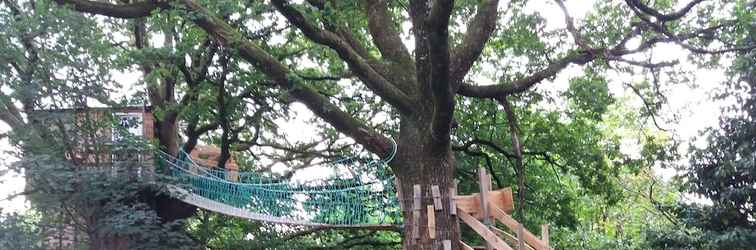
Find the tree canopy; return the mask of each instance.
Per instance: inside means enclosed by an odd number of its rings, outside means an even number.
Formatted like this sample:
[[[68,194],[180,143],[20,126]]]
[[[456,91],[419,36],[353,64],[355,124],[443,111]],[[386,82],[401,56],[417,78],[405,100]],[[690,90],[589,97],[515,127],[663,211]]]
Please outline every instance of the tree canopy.
[[[191,150],[200,143],[217,145],[221,152],[218,168],[234,157],[242,168],[285,179],[307,172],[312,163],[335,159],[344,154],[388,155],[396,141],[398,153],[389,166],[407,195],[415,184],[424,186],[423,195],[429,197],[432,184],[441,187],[443,200],[450,200],[449,188],[458,182],[461,193],[476,192],[475,170],[482,165],[492,173],[495,187],[513,186],[517,196],[515,216],[530,228],[551,222],[556,246],[566,248],[646,248],[654,242],[645,240],[644,221],[662,231],[678,224],[668,209],[680,195],[669,183],[659,183],[653,169],[675,163],[679,158],[675,136],[661,127],[660,115],[669,94],[690,81],[690,73],[698,68],[714,68],[738,55],[732,75],[751,76],[754,11],[754,1],[596,1],[588,13],[575,19],[574,7],[584,4],[573,1],[425,0],[370,1],[282,0],[258,1],[150,0],[140,1],[43,0],[29,1],[1,0],[0,5],[0,121],[9,126],[12,141],[22,152],[22,167],[32,178],[38,166],[75,168],[59,162],[79,139],[68,138],[43,121],[40,110],[87,109],[94,105],[117,107],[137,104],[149,106],[155,115],[157,136],[151,144],[170,154]],[[68,202],[79,218],[93,202],[110,209],[95,218],[105,222],[136,210],[145,212],[131,224],[133,229],[181,235],[179,239],[214,248],[241,246],[253,241],[258,248],[283,243],[306,247],[396,247],[399,243],[406,249],[431,249],[442,241],[475,238],[448,213],[436,215],[436,226],[442,229],[433,240],[425,234],[416,237],[408,226],[400,236],[396,232],[307,230],[240,221],[200,211],[162,193],[160,187],[144,183],[126,188],[115,184],[99,185],[97,180],[87,184],[102,192],[92,194],[60,188],[42,190]],[[748,157],[749,117],[723,121],[723,132],[713,132],[707,149],[693,152],[685,192],[701,193],[727,209],[695,211],[726,211],[736,221],[748,224],[751,206],[747,184],[752,165]],[[410,217],[411,199],[404,199],[404,225],[427,224],[427,216]],[[123,90],[124,72],[135,76],[133,90]],[[728,95],[751,89],[749,85],[733,84]],[[665,58],[668,47],[688,58]],[[747,176],[745,181],[723,186],[733,176]],[[60,205],[37,206],[40,211],[59,211]],[[116,235],[138,243],[142,234]],[[282,242],[260,240],[275,236],[298,240]],[[112,235],[93,229],[89,237]],[[719,221],[720,232],[735,225]],[[283,126],[292,122],[301,124],[294,131]],[[640,82],[620,78],[628,75],[640,76]],[[727,175],[716,174],[725,166],[732,168]],[[52,116],[61,126],[70,121]],[[628,140],[639,150],[626,149]]]

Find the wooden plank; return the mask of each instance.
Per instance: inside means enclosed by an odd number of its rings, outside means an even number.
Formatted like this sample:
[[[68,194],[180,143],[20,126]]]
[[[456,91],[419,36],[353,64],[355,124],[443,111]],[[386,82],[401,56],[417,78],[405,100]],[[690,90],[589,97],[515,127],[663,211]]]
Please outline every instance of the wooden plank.
[[[480,212],[480,202],[479,193],[475,193],[470,195],[458,195],[454,196],[455,206],[462,209],[466,211],[475,217],[479,219],[484,218]],[[513,198],[511,188],[504,188],[495,191],[491,191],[487,193],[488,199],[490,203],[496,203],[498,207],[508,213],[514,211]]]
[[[549,246],[549,226],[548,224],[545,224],[541,225],[541,238],[543,242],[546,246]]]
[[[414,200],[413,209],[418,210],[420,210],[421,204],[421,197],[422,193],[421,186],[418,184],[414,184],[413,187],[414,197],[413,195]]]
[[[489,204],[493,217],[497,219],[511,230],[517,232],[519,227],[520,223],[515,220],[510,216],[496,206]],[[542,242],[539,238],[527,230],[523,230],[523,234],[522,232],[523,239],[527,244],[531,246],[536,250],[545,250],[550,249],[547,245]]]
[[[428,230],[430,240],[431,239],[435,239],[436,237],[435,218],[435,212],[434,207],[433,205],[429,205],[428,204],[427,209]]]
[[[514,236],[500,229],[494,227],[494,228],[491,229],[501,238],[507,243],[510,245],[517,245],[517,238]],[[532,247],[526,244],[525,247],[526,250],[534,250]]]
[[[465,212],[460,210],[458,213],[458,217],[469,226],[476,232],[491,246],[496,249],[501,250],[513,250],[504,241],[497,237],[497,235],[489,229],[487,225],[485,225],[472,216]]]
[[[442,241],[443,249],[444,250],[452,250],[451,244],[451,240],[444,240]]]
[[[412,213],[413,218],[412,231],[413,239],[417,239],[416,240],[420,238],[419,228],[420,226],[419,222],[420,218],[420,211],[418,210],[413,210]]]
[[[455,199],[457,192],[456,187],[453,187],[449,188],[450,201],[450,205],[449,206],[451,215],[456,216],[456,212],[457,208]]]
[[[441,196],[439,188],[437,185],[432,185],[431,190],[432,195],[433,197],[435,210],[438,211],[442,210],[443,208],[443,206],[441,200]]]
[[[474,248],[473,248],[467,244],[461,241],[459,242],[460,244],[461,249],[466,250],[474,250]]]
[[[488,176],[486,172],[485,168],[481,167],[478,172],[479,174],[479,178],[480,194],[486,194],[490,191],[490,187],[488,185]],[[489,215],[490,215],[488,206],[481,206],[480,209],[483,219],[486,225],[490,225],[490,219]],[[480,204],[488,204],[488,195],[479,195]]]
[[[395,186],[396,190],[397,199],[399,200],[399,203],[401,211],[404,211],[404,200],[402,196],[402,188],[400,180],[397,178],[395,178],[394,181]]]
[[[489,203],[488,200],[488,195],[486,195],[491,189],[490,184],[490,176],[486,172],[485,168],[481,167],[478,172],[479,174],[479,178],[480,194],[485,194],[483,195],[479,195],[480,200],[480,204],[484,204],[480,209],[481,215],[483,218],[483,223],[486,227],[490,229],[492,220],[490,216],[489,207],[484,205]],[[486,250],[490,250],[493,249],[493,244],[487,241]]]
[[[525,247],[523,246],[525,245],[523,239],[524,230],[524,226],[520,223],[519,225],[518,223],[517,234],[517,249],[520,250],[524,250]]]
[[[422,192],[421,188],[419,184],[414,184],[416,185],[413,185],[414,196],[413,209],[413,219],[412,230],[413,238],[416,240],[420,239],[420,229],[419,231],[420,225],[420,220],[421,192]]]

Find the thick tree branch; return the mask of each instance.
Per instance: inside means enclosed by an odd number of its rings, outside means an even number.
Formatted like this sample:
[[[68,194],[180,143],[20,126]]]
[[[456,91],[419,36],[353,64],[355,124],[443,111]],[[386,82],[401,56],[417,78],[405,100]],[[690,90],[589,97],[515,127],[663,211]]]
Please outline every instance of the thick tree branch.
[[[453,1],[449,0],[437,0],[433,2],[427,24],[429,39],[430,74],[429,83],[431,86],[433,101],[433,114],[431,124],[432,138],[435,142],[433,146],[443,153],[448,148],[450,141],[451,121],[453,117],[454,105],[454,93],[451,86],[449,76],[450,73],[449,68],[450,64],[448,26],[453,6]]]
[[[191,11],[196,12],[196,16],[193,21],[207,32],[220,40],[223,45],[236,49],[241,57],[251,63],[259,70],[273,80],[278,87],[289,92],[290,96],[306,105],[314,114],[323,119],[337,130],[349,136],[372,152],[381,155],[389,153],[392,147],[389,139],[381,135],[339,108],[339,107],[329,102],[327,98],[318,93],[315,89],[305,84],[303,80],[291,72],[285,65],[250,41],[238,38],[242,36],[228,24],[211,14],[203,7],[191,0],[183,0],[184,5]]]
[[[6,102],[8,101],[3,100],[0,109],[0,121],[2,121],[14,130],[22,129],[27,125],[21,118],[18,114],[16,107],[11,103]],[[7,98],[3,95],[2,99]]]
[[[475,138],[471,140],[467,142],[466,142],[462,145],[456,146],[452,146],[453,150],[460,151],[465,151],[473,145],[480,145],[488,147],[492,149],[498,153],[503,155],[508,158],[513,158],[515,157],[514,153],[510,152],[506,150],[502,147],[495,143],[491,141],[486,140],[477,138]]]
[[[221,150],[217,166],[219,168],[225,168],[226,163],[231,157],[230,146],[231,148],[231,135],[232,131],[229,119],[226,96],[227,96],[226,86],[227,78],[230,72],[230,65],[231,55],[226,52],[221,58],[219,63],[221,67],[221,71],[218,79],[215,84],[217,85],[218,91],[216,102],[217,108],[217,119],[221,128],[222,132],[220,140],[220,144]]]
[[[554,76],[562,70],[571,64],[584,64],[596,58],[595,52],[578,51],[570,54],[550,64],[544,69],[537,71],[529,76],[516,80],[508,84],[486,85],[474,85],[463,83],[457,93],[458,93],[464,96],[484,98],[492,98],[524,92],[543,80]]]
[[[15,131],[22,129],[27,125],[24,121],[21,112],[10,97],[0,92],[0,121],[4,122]]]
[[[394,20],[389,11],[389,6],[386,0],[374,1],[365,1],[368,20],[368,30],[371,36],[373,42],[381,53],[383,61],[380,62],[371,57],[371,65],[384,76],[395,85],[410,96],[416,96],[417,88],[417,83],[415,77],[416,71],[412,56],[404,44],[401,39],[400,32],[396,29]],[[351,32],[345,32],[342,37],[354,39]]]
[[[638,31],[631,31],[616,46],[609,48],[588,48],[576,50],[561,58],[551,63],[544,68],[527,76],[513,81],[506,84],[480,85],[474,85],[465,83],[458,89],[457,93],[464,96],[483,98],[495,98],[523,92],[526,91],[536,84],[544,80],[555,76],[565,68],[572,64],[582,65],[592,61],[598,58],[603,58],[609,61],[618,61],[641,67],[651,68],[668,67],[678,63],[674,61],[654,63],[640,62],[622,58],[624,56],[641,52],[652,48],[655,44],[669,41],[671,40],[663,37],[653,37],[642,42],[637,48],[631,49],[624,48],[624,44],[629,38],[637,35]]]
[[[388,80],[371,66],[368,61],[364,58],[346,41],[337,34],[327,30],[321,29],[312,24],[297,10],[293,7],[285,0],[272,0],[272,2],[282,15],[301,31],[307,37],[316,43],[324,45],[334,50],[349,66],[352,71],[372,90],[401,112],[410,112],[413,110],[410,97]]]
[[[58,4],[70,6],[76,11],[102,15],[111,17],[122,18],[132,18],[145,17],[150,15],[152,11],[161,8],[168,8],[168,1],[153,0],[143,1],[139,1],[127,4],[114,4],[105,2],[86,0],[55,0]]]
[[[658,20],[664,22],[669,21],[673,21],[679,19],[683,17],[694,7],[705,0],[694,0],[690,2],[685,6],[681,9],[672,13],[664,14],[655,9],[648,6],[644,4],[639,0],[626,0],[627,4],[634,7],[638,9],[644,13],[650,15],[654,17]]]
[[[450,67],[450,81],[455,84],[454,89],[456,90],[462,82],[465,76],[482,53],[483,49],[496,28],[496,21],[499,15],[497,8],[499,0],[488,0],[480,3],[476,14],[468,25],[466,33],[461,43],[452,50],[452,61]]]
[[[367,2],[368,28],[375,44],[383,56],[391,61],[404,65],[410,65],[412,62],[411,56],[409,52],[402,42],[400,34],[395,27],[395,23],[388,11],[388,5],[386,0],[372,0]]]
[[[415,42],[414,58],[415,64],[415,77],[418,87],[419,92],[423,99],[432,99],[431,94],[429,80],[430,68],[429,45],[429,37],[427,33],[426,23],[426,19],[428,15],[428,0],[410,0],[409,14],[412,24],[412,32]]]
[[[526,191],[525,186],[525,169],[523,165],[523,149],[519,137],[519,128],[517,119],[513,109],[510,103],[507,99],[507,97],[500,97],[496,99],[503,108],[504,112],[505,112],[510,129],[510,134],[513,150],[515,157],[515,163],[518,175],[517,177],[518,181],[518,215],[524,218],[525,194]]]
[[[215,129],[219,127],[219,122],[216,121],[212,123],[203,125],[198,127],[197,121],[191,121],[188,125],[185,133],[187,137],[187,142],[184,144],[182,149],[186,152],[190,152],[194,149],[198,142],[200,136],[210,131]]]
[[[722,24],[700,29],[684,34],[676,34],[668,29],[665,22],[663,20],[666,15],[660,14],[654,10],[636,0],[626,0],[631,9],[642,22],[656,32],[666,37],[664,42],[671,42],[677,44],[685,49],[697,54],[718,54],[741,51],[750,51],[756,49],[756,44],[748,44],[741,46],[733,46],[717,49],[702,48],[686,43],[687,40],[695,38],[701,34],[706,34],[714,32],[715,30],[724,28],[730,22],[723,22]],[[682,16],[676,18],[677,13],[686,14],[694,6],[703,0],[695,0],[679,11],[668,16],[676,17],[674,20],[681,18]],[[654,16],[659,22],[650,19],[648,15]]]
[[[198,16],[193,20],[196,24],[221,41],[225,46],[237,49],[241,57],[251,63],[262,72],[272,79],[277,86],[286,91],[295,99],[306,105],[313,113],[326,121],[339,131],[351,137],[371,151],[380,155],[384,155],[390,152],[392,146],[389,139],[374,131],[335,105],[329,102],[327,98],[319,94],[311,87],[307,85],[284,65],[272,56],[248,40],[238,39],[240,34],[222,20],[209,13],[205,8],[190,0],[184,0],[184,5],[190,10],[196,12]]]
[[[554,77],[563,69],[572,64],[584,64],[599,58],[603,58],[609,61],[617,61],[640,67],[651,68],[667,67],[675,65],[678,61],[672,61],[655,63],[643,62],[622,58],[624,56],[648,50],[658,43],[674,43],[694,53],[703,54],[717,54],[738,51],[748,51],[756,49],[756,44],[749,44],[738,47],[729,47],[718,49],[711,49],[695,47],[684,41],[695,38],[703,34],[709,34],[726,26],[722,24],[697,30],[683,34],[675,34],[666,28],[663,22],[659,23],[653,21],[648,18],[649,14],[660,20],[676,20],[688,13],[694,6],[703,1],[699,0],[693,1],[680,10],[671,14],[663,14],[649,10],[647,6],[643,5],[637,0],[626,0],[629,6],[641,20],[641,24],[633,24],[634,28],[622,38],[620,42],[612,47],[598,48],[589,48],[575,27],[571,18],[567,12],[562,0],[555,0],[564,12],[568,30],[572,35],[580,49],[548,65],[544,68],[525,77],[503,84],[479,86],[463,83],[457,91],[458,94],[471,97],[488,98],[494,98],[509,95],[526,91],[536,84],[548,78]],[[625,48],[626,43],[631,39],[640,35],[645,30],[650,30],[659,34],[643,41],[637,48],[629,49]]]
[[[224,46],[235,49],[241,57],[252,64],[259,70],[266,75],[280,88],[289,92],[290,96],[306,105],[314,114],[323,119],[337,130],[352,138],[371,152],[381,155],[386,155],[393,149],[390,140],[372,129],[339,108],[311,87],[304,84],[303,80],[294,74],[284,65],[271,55],[247,39],[226,22],[210,13],[206,8],[191,0],[180,0],[181,6],[194,14],[190,16],[193,22],[221,42]],[[117,11],[119,5],[106,4],[94,9],[88,9],[93,13],[102,14],[108,16],[117,16],[109,10]],[[90,2],[81,0],[60,0],[59,2],[76,6],[82,2]]]

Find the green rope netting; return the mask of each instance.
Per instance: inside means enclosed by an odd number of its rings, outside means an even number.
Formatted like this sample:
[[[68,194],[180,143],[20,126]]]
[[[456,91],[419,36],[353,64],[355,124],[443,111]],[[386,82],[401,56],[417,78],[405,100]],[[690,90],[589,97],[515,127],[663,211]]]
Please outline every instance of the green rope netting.
[[[186,152],[180,152],[177,158],[161,152],[157,155],[161,165],[172,168],[171,172],[179,187],[191,194],[256,215],[274,222],[311,225],[352,225],[401,224],[401,217],[394,179],[387,164],[395,155],[395,149],[388,158],[376,160],[371,160],[354,157],[322,164],[336,171],[330,177],[296,181],[279,179],[257,172],[244,172],[201,166],[192,160]]]

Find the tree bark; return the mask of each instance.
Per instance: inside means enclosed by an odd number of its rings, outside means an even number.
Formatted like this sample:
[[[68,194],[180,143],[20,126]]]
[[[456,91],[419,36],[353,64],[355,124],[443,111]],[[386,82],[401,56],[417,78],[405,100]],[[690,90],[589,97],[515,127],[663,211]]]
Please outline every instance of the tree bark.
[[[459,230],[456,217],[451,215],[450,206],[450,190],[454,182],[455,160],[450,147],[440,152],[432,146],[430,123],[426,118],[418,120],[413,117],[402,117],[398,147],[398,151],[395,159],[392,163],[393,168],[400,182],[402,196],[400,201],[403,205],[404,226],[403,249],[441,249],[443,240],[451,240],[453,249],[458,249],[459,235]],[[431,189],[434,184],[439,187],[443,208],[439,211],[435,211],[435,239],[430,239],[428,224],[428,206],[434,204]],[[414,208],[414,185],[421,185],[421,203],[419,208]],[[419,209],[419,218],[414,217],[412,212]],[[413,228],[419,225],[419,231]],[[419,235],[413,233],[418,231]]]
[[[92,233],[94,234],[89,234],[89,249],[97,249],[120,250],[126,250],[130,249],[129,247],[130,243],[130,239],[128,237],[107,235],[103,236],[96,233]]]

